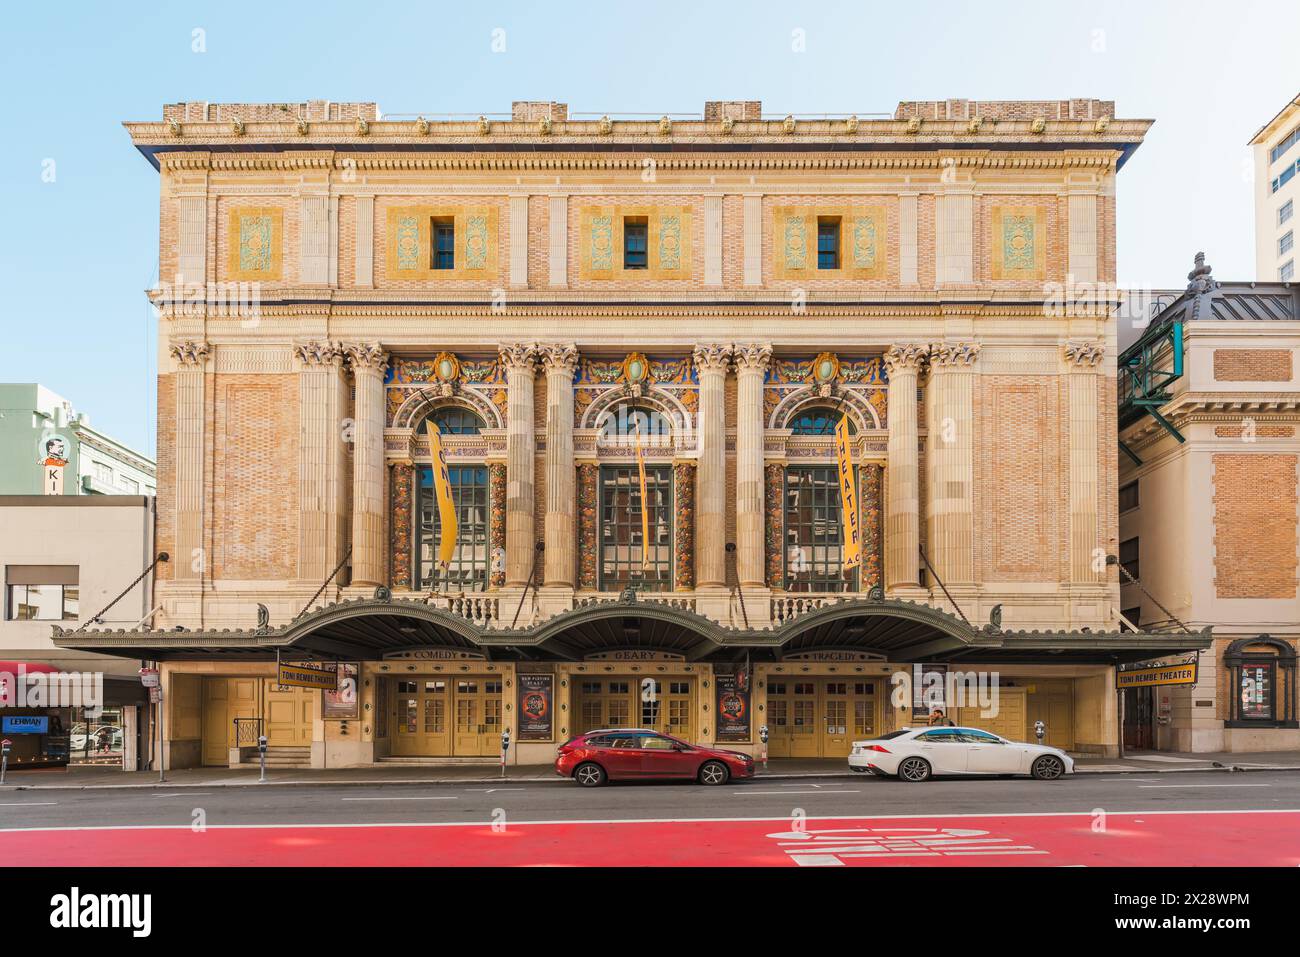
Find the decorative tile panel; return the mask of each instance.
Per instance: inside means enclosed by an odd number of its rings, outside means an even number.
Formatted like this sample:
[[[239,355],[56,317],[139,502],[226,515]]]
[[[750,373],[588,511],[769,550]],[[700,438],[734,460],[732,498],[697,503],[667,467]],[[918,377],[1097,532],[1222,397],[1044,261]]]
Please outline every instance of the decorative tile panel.
[[[226,280],[250,280],[276,281],[282,278],[283,210],[272,207],[258,208],[235,208],[230,211],[228,241],[229,249]]]
[[[1038,207],[994,207],[991,216],[991,278],[995,280],[1041,280],[1046,278],[1046,254],[1047,234],[1045,209]]]
[[[679,591],[692,590],[695,586],[695,521],[696,467],[693,462],[678,462],[673,465],[675,502],[674,555],[675,589]]]

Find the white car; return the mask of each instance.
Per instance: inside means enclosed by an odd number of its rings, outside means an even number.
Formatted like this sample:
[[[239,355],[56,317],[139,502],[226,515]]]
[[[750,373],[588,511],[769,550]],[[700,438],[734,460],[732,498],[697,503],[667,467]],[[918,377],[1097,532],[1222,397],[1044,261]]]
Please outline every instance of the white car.
[[[1040,745],[1013,742],[986,731],[965,727],[920,727],[897,730],[874,739],[854,742],[848,761],[852,771],[896,776],[903,781],[922,782],[934,775],[1028,775],[1040,780],[1054,780],[1074,771],[1074,761],[1061,749]]]

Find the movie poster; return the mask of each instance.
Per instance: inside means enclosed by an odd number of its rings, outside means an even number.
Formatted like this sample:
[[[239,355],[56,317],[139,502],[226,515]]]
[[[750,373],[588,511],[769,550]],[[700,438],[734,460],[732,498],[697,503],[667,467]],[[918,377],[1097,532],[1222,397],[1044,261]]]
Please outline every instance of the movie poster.
[[[717,726],[715,740],[719,742],[742,743],[751,741],[751,696],[747,671],[715,672],[715,685],[717,696]]]
[[[550,741],[553,735],[554,679],[553,674],[536,674],[525,673],[517,675],[518,697],[518,741]]]

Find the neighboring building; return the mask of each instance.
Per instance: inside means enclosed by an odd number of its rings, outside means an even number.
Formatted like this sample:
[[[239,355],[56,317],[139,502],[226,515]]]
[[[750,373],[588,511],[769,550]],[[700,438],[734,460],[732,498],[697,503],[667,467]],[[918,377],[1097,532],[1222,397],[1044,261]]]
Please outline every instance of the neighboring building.
[[[63,495],[104,494],[155,496],[156,492],[155,462],[91,427],[88,414],[76,412],[69,401],[36,383],[0,383],[0,495],[52,494],[61,485]],[[62,471],[52,489],[47,485],[51,468]]]
[[[1259,130],[1249,143],[1254,149],[1256,248],[1257,275],[1260,282],[1292,282],[1296,274],[1296,239],[1298,234],[1296,212],[1300,204],[1300,95],[1293,99],[1267,124]]]
[[[162,661],[168,760],[175,766],[237,762],[262,728],[280,760],[333,767],[382,760],[493,759],[508,727],[512,762],[550,762],[556,743],[589,728],[632,723],[756,751],[765,725],[774,757],[844,756],[852,740],[925,718],[926,701],[893,699],[898,676],[948,665],[999,684],[998,711],[947,700],[951,714],[1022,739],[1042,719],[1049,741],[1083,753],[1117,753],[1116,663],[1209,647],[1208,635],[1120,633],[1118,572],[1104,561],[1116,548],[1115,177],[1151,124],[1115,118],[1112,102],[1080,100],[902,102],[891,119],[762,117],[758,102],[708,102],[703,120],[570,120],[565,104],[517,102],[508,120],[384,120],[370,103],[169,104],[160,121],[127,124],[135,146],[162,174],[159,415],[159,547],[176,557],[158,573],[156,630],[102,629],[54,635],[57,645]],[[355,695],[280,687],[274,658],[338,660],[358,671]],[[439,431],[460,526],[449,569],[441,570],[429,428]],[[857,507],[844,515],[833,428],[847,418]],[[845,571],[845,518],[861,532],[862,567]],[[646,536],[636,442],[644,445]]]
[[[143,496],[84,496],[0,495],[0,573],[3,577],[3,615],[0,619],[0,674],[17,676],[17,665],[32,665],[31,672],[51,668],[63,673],[104,673],[103,713],[86,715],[84,708],[17,708],[7,696],[11,691],[6,677],[0,716],[39,715],[47,718],[45,734],[5,734],[14,741],[10,769],[47,762],[86,761],[135,767],[139,755],[148,760],[148,737],[140,750],[138,736],[144,698],[136,661],[55,647],[50,638],[54,622],[70,630],[93,623],[100,627],[135,628],[147,621],[152,585],[150,576],[133,585],[154,559],[154,499]]]
[[[1214,627],[1214,652],[1199,655],[1199,679],[1194,686],[1135,689],[1126,693],[1126,732],[1130,745],[1185,751],[1248,751],[1298,748],[1296,649],[1300,637],[1298,464],[1300,456],[1300,285],[1273,283],[1217,283],[1199,254],[1186,292],[1160,312],[1141,339],[1120,357],[1120,531],[1119,558],[1141,584],[1122,586],[1124,616],[1143,630]]]

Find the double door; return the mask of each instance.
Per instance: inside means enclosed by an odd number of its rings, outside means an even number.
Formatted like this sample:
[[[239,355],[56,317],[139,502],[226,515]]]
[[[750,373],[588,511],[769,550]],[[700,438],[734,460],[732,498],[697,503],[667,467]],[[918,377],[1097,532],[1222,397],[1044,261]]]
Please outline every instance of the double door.
[[[776,677],[767,681],[767,722],[769,729],[769,757],[824,758],[848,756],[853,741],[876,736],[879,728],[877,681],[834,677],[823,678],[805,677],[798,678]]]
[[[612,678],[591,679],[579,678],[575,683],[576,700],[573,710],[578,719],[578,733],[609,728],[642,728],[668,734],[689,742],[693,739],[693,680],[688,678],[623,676]]]
[[[460,757],[493,756],[499,753],[502,727],[502,681],[496,677],[451,678],[438,676],[394,681],[390,715],[393,729],[391,751],[394,756]]]

